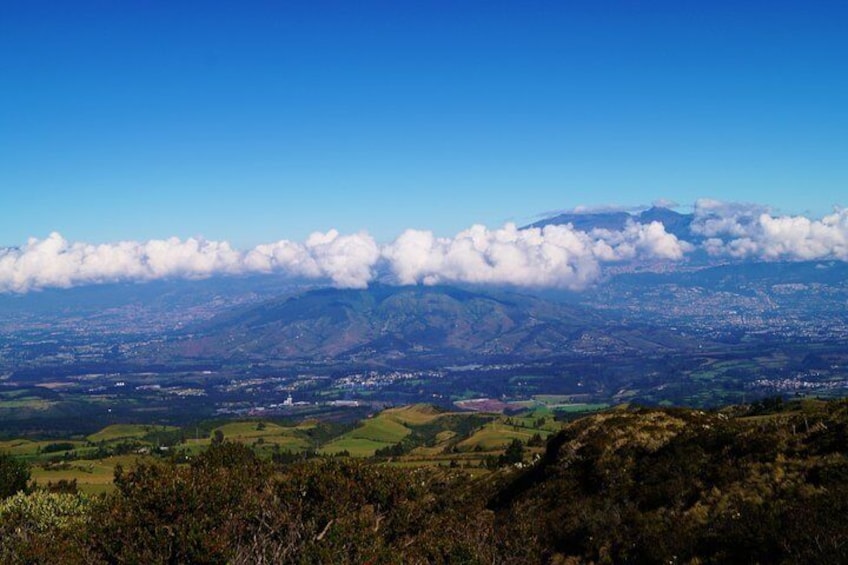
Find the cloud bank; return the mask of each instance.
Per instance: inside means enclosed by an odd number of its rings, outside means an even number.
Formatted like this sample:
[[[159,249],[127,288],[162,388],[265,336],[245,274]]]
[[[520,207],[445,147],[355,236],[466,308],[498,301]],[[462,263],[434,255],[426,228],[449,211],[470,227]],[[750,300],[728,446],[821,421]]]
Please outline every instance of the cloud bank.
[[[692,232],[707,238],[701,246],[712,256],[725,256],[738,259],[779,260],[812,260],[827,259],[848,260],[848,209],[839,210],[818,220],[800,216],[774,216],[765,207],[748,204],[730,204],[707,200],[701,200],[696,203],[694,220],[692,224]]]
[[[233,249],[229,243],[190,238],[185,240],[174,238],[144,242],[125,241],[113,244],[94,245],[82,243],[70,243],[56,232],[41,240],[32,238],[21,248],[0,250],[0,292],[22,292],[49,287],[64,288],[86,284],[126,281],[145,281],[169,278],[205,278],[213,275],[281,272],[309,278],[326,278],[338,287],[365,287],[373,277],[373,268],[381,254],[375,241],[365,233],[343,236],[332,230],[326,233],[315,233],[304,243],[284,241],[258,246],[246,253]]]
[[[436,238],[430,231],[408,230],[384,249],[383,255],[400,284],[459,282],[581,289],[598,279],[601,264],[638,258],[679,260],[691,246],[665,231],[661,223],[655,222],[647,225],[630,222],[623,231],[593,230],[589,232],[579,231],[568,225],[552,225],[541,228],[519,229],[511,223],[495,231],[476,225],[452,238]]]
[[[493,230],[478,224],[451,237],[439,237],[426,230],[406,230],[392,242],[381,245],[365,232],[344,235],[334,230],[313,233],[305,242],[281,240],[241,252],[228,243],[193,238],[93,244],[68,241],[56,232],[43,239],[32,238],[22,247],[0,249],[0,292],[21,293],[49,287],[64,288],[89,284],[174,278],[201,278],[222,274],[278,273],[329,282],[338,287],[362,289],[377,278],[401,284],[431,284],[455,282],[583,289],[599,279],[604,264],[632,261],[681,261],[700,248],[710,257],[740,260],[804,260],[827,259],[848,260],[848,210],[839,210],[818,220],[800,216],[775,216],[767,207],[700,199],[695,205],[689,226],[692,241],[685,241],[668,232],[661,222],[628,222],[622,230],[576,230],[571,224],[519,229],[512,223]]]

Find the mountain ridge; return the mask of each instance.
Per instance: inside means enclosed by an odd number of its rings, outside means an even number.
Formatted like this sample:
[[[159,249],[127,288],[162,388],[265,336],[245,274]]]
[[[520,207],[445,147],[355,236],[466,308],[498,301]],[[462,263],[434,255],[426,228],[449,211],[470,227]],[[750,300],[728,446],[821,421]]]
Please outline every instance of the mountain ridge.
[[[666,207],[655,206],[637,213],[632,213],[624,211],[608,211],[566,212],[534,222],[521,228],[541,228],[551,225],[563,225],[570,224],[577,230],[589,232],[595,229],[604,229],[614,231],[622,231],[626,226],[628,221],[646,224],[656,221],[662,223],[666,231],[674,235],[679,239],[691,242],[697,242],[703,239],[692,231],[691,227],[695,218],[694,214],[682,214]]]
[[[411,358],[470,359],[507,355],[519,358],[536,358],[573,352],[584,346],[586,338],[612,340],[620,339],[629,328],[614,326],[606,315],[584,306],[554,302],[518,293],[492,290],[475,291],[449,286],[387,286],[378,284],[366,289],[321,289],[262,303],[219,316],[190,328],[182,339],[173,344],[179,354],[198,357],[228,349],[232,357],[313,358],[344,360],[378,360]]]

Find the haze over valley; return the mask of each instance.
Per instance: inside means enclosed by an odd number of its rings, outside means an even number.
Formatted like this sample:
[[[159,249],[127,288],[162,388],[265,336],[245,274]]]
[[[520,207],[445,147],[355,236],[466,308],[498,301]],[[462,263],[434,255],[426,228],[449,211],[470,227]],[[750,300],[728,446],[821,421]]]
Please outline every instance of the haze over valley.
[[[415,402],[429,402],[448,407],[474,399],[490,399],[503,409],[548,394],[564,395],[575,405],[611,405],[626,402],[710,407],[772,396],[840,396],[848,387],[848,359],[842,346],[848,334],[848,291],[838,215],[817,221],[753,215],[750,207],[712,204],[690,215],[657,206],[638,213],[599,211],[560,214],[530,227],[488,231],[480,227],[449,241],[409,232],[363,263],[357,263],[359,244],[333,251],[299,248],[298,270],[283,266],[258,274],[242,268],[189,270],[206,256],[202,245],[187,252],[180,246],[178,267],[136,280],[129,274],[88,281],[84,274],[104,248],[58,247],[46,255],[36,242],[27,249],[5,252],[21,265],[51,265],[50,274],[66,267],[79,274],[62,278],[70,288],[22,284],[0,296],[0,368],[5,396],[34,399],[1,414],[24,429],[82,413],[98,419],[169,423],[222,415],[275,414],[289,416],[364,410]],[[767,230],[769,222],[800,223],[809,227],[782,237]],[[759,257],[731,251],[756,245],[785,252]],[[153,265],[146,256],[129,254],[142,264]],[[350,273],[359,273],[350,284],[341,284]],[[237,256],[243,265],[255,251]]]

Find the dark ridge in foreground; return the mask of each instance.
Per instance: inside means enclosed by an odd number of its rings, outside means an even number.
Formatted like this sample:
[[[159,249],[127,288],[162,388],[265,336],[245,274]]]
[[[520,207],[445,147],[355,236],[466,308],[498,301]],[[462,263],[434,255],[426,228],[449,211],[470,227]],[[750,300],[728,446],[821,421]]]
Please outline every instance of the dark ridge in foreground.
[[[75,563],[643,563],[843,563],[848,561],[848,457],[848,401],[770,401],[713,412],[678,409],[620,408],[576,420],[551,439],[542,458],[474,479],[463,469],[397,467],[333,457],[281,465],[265,461],[244,445],[222,441],[186,464],[146,462],[116,473],[116,492],[97,498],[41,492],[13,497],[0,504],[0,557],[4,562]]]
[[[845,563],[848,558],[848,524],[844,518],[848,505],[848,460],[846,454],[848,403],[809,401],[784,404],[778,399],[765,401],[750,408],[713,412],[678,409],[621,409],[581,419],[550,440],[539,463],[501,488],[490,500],[489,507],[508,522],[532,516],[540,553],[576,562],[643,563]]]

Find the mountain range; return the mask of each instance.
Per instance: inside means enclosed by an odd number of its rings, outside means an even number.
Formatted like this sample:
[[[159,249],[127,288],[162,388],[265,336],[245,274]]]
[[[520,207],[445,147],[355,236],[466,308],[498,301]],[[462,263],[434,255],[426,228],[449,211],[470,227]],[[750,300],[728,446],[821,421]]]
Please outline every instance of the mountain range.
[[[673,234],[679,239],[691,242],[699,242],[702,238],[693,232],[691,228],[695,218],[694,214],[682,214],[665,207],[655,206],[638,213],[631,213],[624,211],[574,212],[566,212],[529,224],[524,228],[540,228],[549,225],[563,225],[570,224],[577,230],[589,232],[595,229],[604,229],[614,231],[620,231],[624,229],[628,221],[646,224],[657,221],[663,224],[667,232]]]
[[[395,286],[373,285],[367,289],[323,289],[265,302],[227,313],[187,329],[187,333],[171,344],[173,354],[191,357],[207,357],[279,359],[309,359],[384,362],[388,363],[409,359],[449,362],[481,360],[512,360],[625,349],[633,347],[650,350],[674,338],[659,330],[635,332],[633,328],[591,308],[496,289],[472,290],[447,286]],[[645,341],[648,332],[654,336]]]

